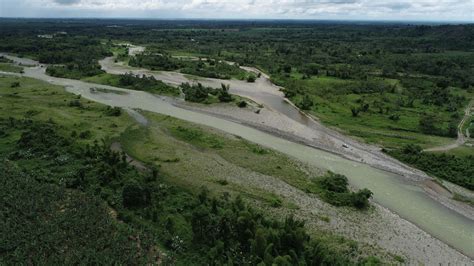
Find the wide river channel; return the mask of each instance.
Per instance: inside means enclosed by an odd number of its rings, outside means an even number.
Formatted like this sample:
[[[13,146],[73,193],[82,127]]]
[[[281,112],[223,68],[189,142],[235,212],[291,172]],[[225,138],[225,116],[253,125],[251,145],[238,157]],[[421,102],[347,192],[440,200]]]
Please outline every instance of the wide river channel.
[[[418,186],[395,174],[377,169],[365,164],[352,161],[334,154],[283,139],[241,124],[208,115],[179,108],[160,98],[145,92],[121,89],[74,80],[50,77],[44,73],[44,69],[38,68],[25,68],[25,76],[43,80],[53,84],[64,86],[72,93],[79,94],[88,99],[108,105],[141,109],[167,115],[206,126],[213,127],[286,154],[303,162],[347,176],[351,184],[359,188],[369,188],[374,194],[374,200],[378,203],[417,225],[427,232],[472,258],[474,257],[474,221],[446,207],[430,197]],[[90,92],[92,87],[98,87],[124,91],[126,94]]]

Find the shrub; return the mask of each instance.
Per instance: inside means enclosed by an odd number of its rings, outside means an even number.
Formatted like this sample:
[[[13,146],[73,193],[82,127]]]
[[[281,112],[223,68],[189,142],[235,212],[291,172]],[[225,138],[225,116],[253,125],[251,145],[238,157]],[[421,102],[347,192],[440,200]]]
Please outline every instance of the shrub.
[[[221,84],[221,90],[219,91],[219,95],[218,97],[220,102],[231,102],[233,99],[230,93],[229,92],[230,87],[229,85]]]
[[[11,88],[15,88],[20,87],[20,82],[12,82],[10,86]]]
[[[124,206],[127,207],[139,207],[148,205],[150,201],[151,195],[149,190],[135,183],[130,183],[126,185],[125,185],[123,189],[122,196],[122,201]]]
[[[82,108],[83,106],[81,102],[79,101],[81,100],[76,99],[75,100],[71,100],[68,105],[71,107],[75,107]]]
[[[240,101],[237,105],[239,108],[243,108],[247,107],[247,102],[245,101]]]
[[[304,96],[301,102],[297,104],[298,107],[303,110],[310,110],[311,108],[314,104],[310,97],[308,95],[304,95]]]
[[[109,105],[105,111],[105,114],[109,116],[117,116],[117,117],[121,115],[122,112],[120,107],[111,107]]]
[[[336,206],[351,206],[359,209],[363,209],[369,207],[369,201],[368,201],[373,194],[371,191],[365,188],[356,192],[350,192],[348,186],[348,179],[344,175],[329,173],[327,175],[318,180],[319,187],[323,190],[321,194],[323,199],[329,203]]]
[[[247,82],[252,83],[256,81],[256,79],[255,75],[252,74],[247,77]]]

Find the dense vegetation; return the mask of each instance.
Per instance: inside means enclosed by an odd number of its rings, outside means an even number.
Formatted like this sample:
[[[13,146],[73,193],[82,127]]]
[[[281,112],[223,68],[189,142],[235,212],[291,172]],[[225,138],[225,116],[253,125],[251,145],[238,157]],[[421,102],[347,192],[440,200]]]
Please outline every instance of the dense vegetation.
[[[12,77],[0,77],[1,96],[0,101],[0,169],[3,173],[0,195],[5,200],[1,202],[0,223],[0,264],[22,264],[27,257],[32,264],[155,264],[159,262],[183,264],[257,264],[261,262],[268,264],[337,264],[342,265],[378,263],[379,259],[362,255],[356,242],[323,233],[309,232],[302,222],[290,216],[271,216],[247,204],[248,198],[197,188],[177,182],[179,172],[169,178],[157,164],[150,164],[147,170],[139,171],[128,163],[125,154],[111,151],[110,144],[119,139],[128,145],[136,141],[146,141],[147,145],[139,145],[140,150],[155,149],[148,138],[120,137],[121,133],[131,127],[129,119],[119,108],[106,107],[67,93],[61,88],[31,79]],[[245,162],[256,162],[261,172],[270,175],[276,167],[261,168],[262,162],[279,162],[278,175],[289,177],[294,181],[301,177],[300,172],[293,170],[276,154],[252,143],[242,144],[242,140],[219,139],[191,126],[170,126],[160,124],[176,140],[160,144],[156,151],[159,156],[166,156],[167,144],[175,152],[179,147],[195,145],[185,153],[193,151],[199,154],[207,148],[222,152],[222,156],[237,156],[233,159],[245,168]],[[198,179],[197,172],[207,169],[192,168],[192,180]],[[184,124],[161,115],[159,121]],[[282,201],[275,197],[274,209],[282,207]],[[186,145],[177,145],[176,139],[185,141]],[[171,165],[179,163],[164,158]],[[157,137],[156,133],[149,136]]]
[[[156,79],[152,76],[141,75],[134,75],[130,73],[127,73],[122,75],[104,74],[99,75],[86,78],[82,79],[85,81],[122,88],[135,90],[144,91],[157,94],[172,95],[176,96],[179,95],[179,90],[161,81]]]
[[[474,155],[469,155],[464,157],[445,154],[446,153],[438,154],[428,153],[422,151],[421,147],[414,145],[406,145],[403,149],[390,151],[389,154],[422,170],[435,176],[449,181],[474,191]]]
[[[2,42],[0,45],[0,51],[14,53],[23,56],[30,56],[42,63],[49,64],[54,65],[47,68],[47,74],[59,77],[76,78],[76,79],[103,73],[97,61],[102,58],[111,54],[105,46],[98,39],[85,36],[70,36],[65,32],[56,32],[49,38],[39,34],[28,35],[16,34],[2,34]]]
[[[351,206],[359,209],[363,209],[369,207],[369,203],[368,199],[374,194],[368,189],[364,189],[354,192],[349,191],[347,177],[337,174],[332,173],[328,173],[328,174],[319,179],[315,180],[318,186],[321,195],[323,199],[333,205],[338,206]]]
[[[177,259],[195,264],[221,263],[238,264],[256,264],[260,263],[284,265],[299,263],[315,265],[324,264],[352,264],[347,256],[336,253],[322,242],[310,238],[301,222],[289,217],[283,222],[267,218],[243,202],[240,198],[232,199],[225,195],[221,197],[209,196],[205,188],[196,196],[180,188],[162,182],[159,172],[155,169],[145,173],[138,172],[127,163],[125,155],[110,151],[109,147],[96,143],[92,145],[81,145],[72,137],[63,137],[57,132],[55,123],[38,123],[28,119],[18,120],[12,118],[0,120],[2,136],[20,135],[17,141],[1,147],[2,157],[9,159],[2,162],[0,167],[6,175],[2,180],[2,199],[17,198],[10,201],[3,201],[2,238],[1,242],[3,253],[0,259],[4,262],[23,262],[25,257],[31,257],[34,263],[143,263],[166,259],[170,261]],[[169,252],[165,258],[155,247],[157,239]],[[119,223],[110,212],[117,212]]]
[[[253,82],[254,78],[239,68],[238,65],[256,66],[269,74],[274,82],[284,87],[285,95],[302,109],[318,117],[322,122],[340,129],[349,134],[390,149],[400,150],[406,144],[417,144],[423,148],[447,143],[457,135],[456,129],[468,100],[473,98],[474,25],[416,25],[385,23],[360,24],[330,23],[307,21],[282,22],[276,21],[181,21],[177,23],[173,21],[80,20],[74,21],[38,20],[33,21],[2,19],[0,23],[0,50],[35,58],[41,62],[53,64],[47,71],[51,75],[75,78],[85,78],[93,82],[149,90],[154,92],[176,95],[177,91],[157,83],[148,77],[141,81],[132,76],[120,77],[104,75],[97,63],[98,59],[111,55],[117,48],[117,43],[124,42],[145,45],[147,49],[144,54],[131,57],[123,49],[117,57],[132,65],[160,70],[179,70],[184,73],[209,77],[246,79]],[[218,92],[194,86],[185,87],[188,100],[207,103],[219,101]],[[21,71],[6,63],[0,63],[0,68],[7,68],[12,71]],[[225,60],[235,62],[236,66],[225,64]],[[228,100],[226,94],[220,99]],[[408,162],[404,156],[398,157]]]
[[[232,78],[241,79],[246,79],[252,75],[239,68],[239,64],[229,64],[229,63],[214,59],[205,59],[190,57],[182,57],[176,58],[161,50],[154,49],[152,45],[145,53],[138,54],[135,56],[131,56],[128,60],[129,66],[142,67],[154,70],[179,71],[183,73],[198,76],[211,78],[228,79]],[[126,60],[126,57],[122,57],[122,60]]]
[[[229,85],[221,84],[221,89],[216,89],[209,87],[204,86],[200,83],[194,84],[184,83],[180,86],[185,96],[186,101],[202,103],[211,103],[217,100],[220,102],[230,102],[234,100],[233,96],[229,92]]]

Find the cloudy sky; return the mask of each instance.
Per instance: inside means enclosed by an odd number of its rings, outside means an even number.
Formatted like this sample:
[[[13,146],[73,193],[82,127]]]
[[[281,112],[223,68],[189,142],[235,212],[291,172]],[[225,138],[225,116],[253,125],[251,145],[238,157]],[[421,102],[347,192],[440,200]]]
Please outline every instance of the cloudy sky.
[[[421,21],[461,21],[474,22],[474,0],[337,0],[0,0],[0,17],[72,17],[129,18],[153,18],[160,19],[183,18],[225,18],[232,19],[236,18],[251,19],[332,19],[355,20],[398,20]]]

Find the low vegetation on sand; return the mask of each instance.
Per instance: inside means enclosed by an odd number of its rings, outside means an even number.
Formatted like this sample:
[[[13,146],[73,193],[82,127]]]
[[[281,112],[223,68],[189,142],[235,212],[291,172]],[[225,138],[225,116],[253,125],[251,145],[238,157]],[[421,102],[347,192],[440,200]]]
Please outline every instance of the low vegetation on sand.
[[[230,86],[222,84],[220,89],[216,89],[209,87],[204,86],[200,83],[195,84],[183,83],[180,87],[184,93],[186,101],[209,104],[217,102],[221,102],[225,103],[234,101],[234,97],[229,93]]]
[[[128,73],[120,75],[116,75],[106,73],[94,76],[81,79],[84,81],[117,87],[134,90],[145,91],[151,93],[163,95],[178,96],[179,94],[179,89],[166,84],[163,82],[154,78],[153,76],[139,75],[135,75]]]

